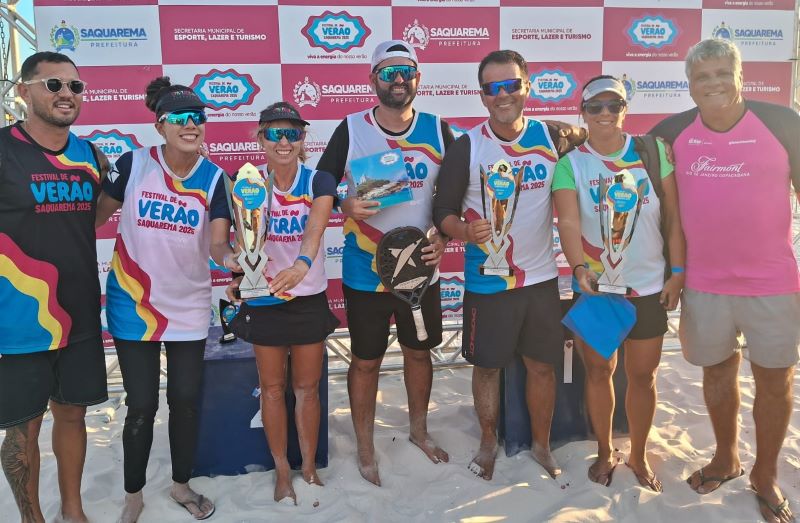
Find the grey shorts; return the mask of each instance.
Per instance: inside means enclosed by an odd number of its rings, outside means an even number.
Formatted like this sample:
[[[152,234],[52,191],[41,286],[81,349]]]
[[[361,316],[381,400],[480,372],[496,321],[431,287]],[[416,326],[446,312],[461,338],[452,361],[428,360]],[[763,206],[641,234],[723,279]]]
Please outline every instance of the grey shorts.
[[[723,362],[741,348],[736,337],[742,332],[746,340],[749,360],[759,366],[767,368],[785,368],[795,365],[800,358],[798,347],[800,343],[800,293],[766,296],[736,296],[715,294],[685,289],[681,299],[680,339],[684,356],[690,363],[700,366],[710,366]]]

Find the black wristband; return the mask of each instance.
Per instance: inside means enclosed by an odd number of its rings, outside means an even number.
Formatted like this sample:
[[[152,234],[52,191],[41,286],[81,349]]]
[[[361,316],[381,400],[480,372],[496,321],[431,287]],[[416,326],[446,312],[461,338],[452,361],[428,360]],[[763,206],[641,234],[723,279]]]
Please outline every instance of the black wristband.
[[[241,272],[233,272],[232,270],[231,274],[231,278],[234,279],[238,278],[239,277],[243,277],[245,273]]]
[[[576,278],[576,270],[579,268],[588,268],[586,263],[582,264],[580,264],[573,267],[572,274],[573,277]]]

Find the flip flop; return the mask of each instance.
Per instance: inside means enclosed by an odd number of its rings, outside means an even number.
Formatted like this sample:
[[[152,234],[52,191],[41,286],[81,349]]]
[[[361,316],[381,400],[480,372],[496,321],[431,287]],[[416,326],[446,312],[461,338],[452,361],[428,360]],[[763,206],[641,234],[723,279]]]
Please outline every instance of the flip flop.
[[[750,487],[753,491],[757,499],[759,507],[763,516],[763,509],[765,508],[769,510],[775,517],[780,519],[780,515],[783,511],[787,511],[792,521],[797,521],[789,508],[789,503],[787,498],[784,498],[778,505],[773,505],[760,495],[756,489],[751,485]]]
[[[173,500],[182,507],[196,520],[203,520],[207,519],[213,515],[217,507],[212,503],[212,507],[209,512],[202,514],[202,506],[204,501],[209,500],[202,495],[198,495],[198,497],[192,500],[182,502],[170,496]],[[201,516],[196,516],[194,512],[188,508],[192,505],[196,507],[197,511],[201,513]]]
[[[700,483],[692,489],[699,494],[703,495],[708,494],[717,490],[725,483],[739,477],[743,476],[745,472],[744,468],[740,468],[740,471],[726,477],[705,477],[703,467],[695,473],[699,473]],[[699,492],[698,489],[707,482],[718,482],[718,486],[707,492]],[[686,481],[691,487],[691,480],[694,475],[693,473]]]
[[[654,472],[650,477],[638,474],[626,461],[626,466],[633,472],[638,481],[640,485],[652,491],[657,492],[663,492],[663,486],[657,478],[656,474]]]
[[[598,474],[593,478],[591,475],[591,467],[587,473],[590,480],[596,483],[607,487],[611,484],[613,477],[614,472],[616,468],[619,464],[621,460],[618,457],[614,462],[610,469],[604,473]],[[604,477],[607,479],[604,483],[598,480]]]

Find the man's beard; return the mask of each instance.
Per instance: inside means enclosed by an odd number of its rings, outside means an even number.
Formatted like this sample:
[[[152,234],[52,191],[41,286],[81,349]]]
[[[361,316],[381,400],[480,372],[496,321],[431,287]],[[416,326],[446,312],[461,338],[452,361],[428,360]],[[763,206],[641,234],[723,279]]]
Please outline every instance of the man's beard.
[[[74,117],[66,117],[58,118],[51,113],[45,110],[39,105],[34,103],[31,108],[32,112],[36,114],[37,117],[49,124],[58,127],[66,128],[71,126],[77,118],[79,114],[79,110],[76,110]]]
[[[417,90],[411,88],[408,82],[401,84],[392,84],[388,89],[382,89],[376,82],[375,89],[376,93],[382,105],[394,109],[401,109],[411,104],[416,95]],[[406,92],[402,98],[398,98],[391,93],[391,89],[399,85],[405,86]]]

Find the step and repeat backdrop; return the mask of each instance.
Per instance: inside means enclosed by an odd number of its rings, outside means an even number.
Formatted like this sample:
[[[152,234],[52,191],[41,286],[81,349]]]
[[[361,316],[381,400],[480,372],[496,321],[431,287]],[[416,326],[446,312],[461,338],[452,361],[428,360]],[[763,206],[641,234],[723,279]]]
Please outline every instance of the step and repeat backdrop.
[[[491,50],[506,48],[519,51],[528,60],[532,90],[524,114],[577,123],[581,85],[597,74],[613,74],[623,79],[628,89],[629,109],[626,125],[631,133],[643,133],[667,115],[693,107],[682,63],[689,46],[706,37],[728,38],[738,43],[744,59],[744,92],[750,98],[790,105],[797,18],[794,0],[354,0],[324,4],[316,0],[37,0],[33,1],[39,49],[62,52],[74,59],[88,85],[81,114],[73,131],[97,144],[112,161],[128,150],[160,143],[152,114],[144,106],[144,88],[152,78],[167,74],[174,82],[191,86],[210,107],[206,135],[212,161],[232,172],[245,162],[264,163],[254,136],[259,111],[271,103],[282,99],[294,103],[312,124],[306,146],[314,166],[336,126],[346,114],[376,105],[368,80],[369,62],[374,45],[386,39],[403,39],[417,47],[421,77],[415,108],[444,115],[457,136],[487,117],[478,95],[477,64]],[[463,287],[463,246],[451,243],[442,264],[442,301],[446,317],[460,318]],[[341,293],[342,218],[334,216],[325,235],[329,297],[333,310],[344,321],[344,304]],[[103,286],[110,267],[116,225],[113,220],[98,233],[98,268]],[[210,313],[218,324],[216,305],[230,276],[211,262],[215,296]],[[560,256],[557,235],[553,255]]]

